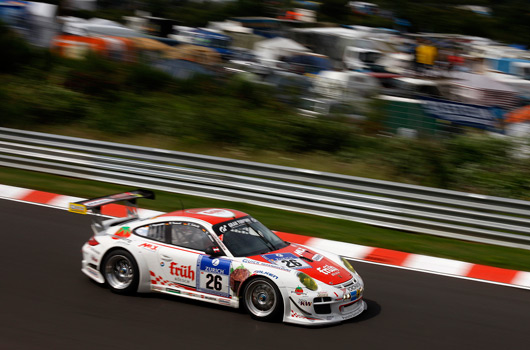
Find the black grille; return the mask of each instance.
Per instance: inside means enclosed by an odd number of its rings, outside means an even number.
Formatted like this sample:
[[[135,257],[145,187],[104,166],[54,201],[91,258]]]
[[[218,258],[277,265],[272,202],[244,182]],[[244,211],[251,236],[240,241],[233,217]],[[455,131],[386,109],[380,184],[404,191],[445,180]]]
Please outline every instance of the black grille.
[[[330,304],[321,304],[319,303],[326,302],[331,302],[332,299],[329,297],[318,297],[313,299],[314,303],[313,302],[315,313],[320,314],[330,314],[331,312],[331,308]]]
[[[332,300],[330,297],[318,297],[313,299],[314,303],[329,302]]]

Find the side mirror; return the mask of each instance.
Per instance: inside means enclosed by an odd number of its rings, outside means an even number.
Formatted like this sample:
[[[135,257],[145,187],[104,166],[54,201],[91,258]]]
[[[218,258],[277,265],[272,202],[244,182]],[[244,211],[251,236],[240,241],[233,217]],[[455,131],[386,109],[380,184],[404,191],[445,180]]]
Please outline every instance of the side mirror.
[[[207,255],[214,256],[222,256],[223,254],[222,250],[219,247],[215,246],[211,246],[207,248],[205,252]]]

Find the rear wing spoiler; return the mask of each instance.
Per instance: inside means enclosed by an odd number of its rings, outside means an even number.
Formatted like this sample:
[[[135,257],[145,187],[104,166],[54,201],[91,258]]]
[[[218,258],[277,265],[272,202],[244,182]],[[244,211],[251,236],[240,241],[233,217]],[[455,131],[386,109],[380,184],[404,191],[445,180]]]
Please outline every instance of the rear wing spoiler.
[[[95,214],[93,226],[96,231],[100,231],[114,222],[123,221],[135,218],[138,218],[137,205],[137,198],[155,199],[154,191],[138,189],[132,191],[105,196],[74,202],[69,204],[69,211],[74,213],[83,214]],[[127,217],[110,220],[109,221],[108,225],[103,225],[101,217],[101,208],[106,205],[117,203],[122,201],[127,210]]]

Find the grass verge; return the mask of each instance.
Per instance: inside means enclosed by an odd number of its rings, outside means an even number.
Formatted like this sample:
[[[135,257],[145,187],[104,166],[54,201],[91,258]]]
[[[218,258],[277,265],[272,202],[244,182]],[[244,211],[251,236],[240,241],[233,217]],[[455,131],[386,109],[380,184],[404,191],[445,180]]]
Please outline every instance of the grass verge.
[[[248,213],[257,218],[266,225],[275,230],[358,244],[432,256],[459,260],[510,269],[530,271],[530,253],[526,250],[502,247],[461,241],[426,235],[416,234],[380,228],[350,221],[322,217],[279,210],[236,202],[230,202],[206,198],[175,194],[164,192],[156,192],[157,199],[153,201],[141,201],[140,206],[144,208],[163,211],[169,211],[179,209],[182,201],[184,207],[223,207],[237,209]],[[52,175],[2,167],[0,173],[0,183],[2,184],[86,198],[101,196],[131,189],[124,186]]]

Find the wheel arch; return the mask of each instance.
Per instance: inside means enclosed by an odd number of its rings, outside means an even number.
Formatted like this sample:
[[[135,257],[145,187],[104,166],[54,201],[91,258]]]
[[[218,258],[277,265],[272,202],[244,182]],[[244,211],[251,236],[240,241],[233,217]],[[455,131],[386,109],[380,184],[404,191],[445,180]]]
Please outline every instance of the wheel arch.
[[[141,256],[139,252],[133,250],[126,247],[118,246],[114,246],[106,251],[103,256],[99,268],[100,273],[104,276],[104,263],[107,259],[108,255],[114,251],[121,250],[125,251],[130,254],[131,254],[134,259],[139,271],[139,280],[137,292],[142,293],[150,292],[151,278],[148,265]]]
[[[260,278],[264,279],[268,281],[277,287],[281,295],[283,303],[283,320],[289,316],[290,308],[290,302],[288,292],[285,286],[280,285],[270,278],[268,276],[259,274],[255,274],[247,278],[239,287],[237,293],[239,304],[240,309],[244,309],[245,298],[244,297],[244,292],[247,285],[253,280]]]

